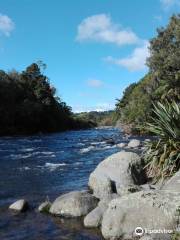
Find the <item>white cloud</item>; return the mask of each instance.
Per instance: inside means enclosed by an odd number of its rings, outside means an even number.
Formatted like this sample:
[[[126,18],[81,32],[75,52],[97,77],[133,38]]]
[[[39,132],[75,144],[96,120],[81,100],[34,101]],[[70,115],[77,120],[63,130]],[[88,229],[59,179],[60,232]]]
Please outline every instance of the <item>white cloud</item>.
[[[105,61],[121,66],[126,68],[131,71],[137,71],[145,69],[146,65],[145,65],[147,57],[149,56],[149,51],[148,46],[149,48],[149,43],[148,41],[144,41],[143,46],[139,47],[136,47],[132,53],[129,57],[117,59],[110,56],[104,59]]]
[[[78,31],[76,39],[81,42],[82,41],[88,41],[88,40],[92,41],[103,42],[112,43],[116,44],[120,46],[122,45],[133,44],[137,43],[139,40],[137,36],[132,30],[128,29],[123,29],[118,25],[113,23],[110,16],[109,16],[105,14],[101,14],[97,15],[94,15],[83,20],[78,27]]]
[[[8,37],[9,35],[10,37],[10,35],[13,30],[15,26],[14,22],[6,15],[4,15],[0,14],[0,33]]]
[[[100,112],[104,111],[113,110],[115,107],[115,105],[111,103],[97,103],[96,105],[87,107],[87,106],[80,105],[76,106],[73,107],[73,112],[75,113],[86,112],[95,111]]]
[[[102,87],[104,84],[101,80],[93,79],[91,79],[87,81],[87,85],[91,87],[98,88]]]
[[[160,0],[161,3],[164,9],[166,10],[175,5],[180,5],[180,0]]]

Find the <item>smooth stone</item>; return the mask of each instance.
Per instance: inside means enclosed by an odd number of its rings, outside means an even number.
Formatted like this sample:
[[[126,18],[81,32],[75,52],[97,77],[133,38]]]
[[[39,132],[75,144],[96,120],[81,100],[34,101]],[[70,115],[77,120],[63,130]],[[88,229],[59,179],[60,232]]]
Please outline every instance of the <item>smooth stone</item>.
[[[137,153],[121,151],[112,155],[104,160],[105,161],[100,162],[96,168],[90,175],[88,184],[93,193],[97,198],[101,199],[113,193],[117,193],[122,196],[127,190],[132,188],[132,186],[137,184],[138,185],[146,183],[146,176],[144,168],[144,162]],[[137,188],[135,185],[133,188]]]
[[[73,191],[66,194],[62,195],[55,200],[52,204],[50,208],[49,212],[54,215],[66,217],[80,217],[86,215],[97,206],[98,202],[98,200],[91,194],[86,191]]]
[[[134,139],[130,140],[130,142],[128,143],[128,147],[131,148],[136,148],[140,146],[141,144],[140,140]]]
[[[119,197],[120,196],[116,194],[112,194],[105,197],[105,198],[100,201],[99,200],[98,206],[89,213],[84,219],[84,226],[90,228],[100,227],[101,226],[102,218],[104,214],[108,207],[108,205],[111,200]]]
[[[16,211],[22,212],[27,210],[28,208],[28,204],[26,200],[22,199],[19,200],[15,202],[9,206],[9,209]]]
[[[90,212],[84,219],[84,226],[90,228],[95,227],[99,227],[101,223],[102,217],[104,212],[102,208],[98,206]]]
[[[122,148],[126,146],[126,144],[124,143],[120,143],[116,145],[117,147]]]
[[[180,198],[179,194],[173,192],[159,191],[143,191],[136,193],[130,194],[113,200],[109,203],[107,211],[104,213],[102,223],[102,233],[105,239],[120,239],[123,235],[123,239],[130,238],[134,235],[134,231],[138,226],[144,228],[151,230],[156,229],[167,229],[171,230],[176,226],[177,220],[177,212],[179,205]],[[153,237],[157,237],[161,234],[153,234]]]

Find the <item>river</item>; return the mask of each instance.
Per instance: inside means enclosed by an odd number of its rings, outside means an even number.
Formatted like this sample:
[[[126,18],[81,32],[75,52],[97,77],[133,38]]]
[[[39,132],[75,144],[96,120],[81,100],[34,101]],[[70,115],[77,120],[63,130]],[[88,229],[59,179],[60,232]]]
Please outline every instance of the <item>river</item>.
[[[4,137],[0,138],[0,240],[72,240],[99,240],[103,238],[98,231],[85,229],[82,224],[82,220],[72,219],[62,219],[53,217],[49,215],[38,213],[37,208],[39,204],[48,198],[52,201],[61,194],[74,190],[78,190],[87,189],[88,178],[90,173],[94,170],[98,163],[108,156],[120,150],[115,145],[111,145],[106,142],[106,139],[113,138],[118,142],[122,142],[122,135],[119,129],[113,128],[96,129],[79,131],[71,131],[60,133],[27,137]],[[8,206],[15,201],[24,197],[29,202],[31,209],[24,213],[16,214],[8,210]]]

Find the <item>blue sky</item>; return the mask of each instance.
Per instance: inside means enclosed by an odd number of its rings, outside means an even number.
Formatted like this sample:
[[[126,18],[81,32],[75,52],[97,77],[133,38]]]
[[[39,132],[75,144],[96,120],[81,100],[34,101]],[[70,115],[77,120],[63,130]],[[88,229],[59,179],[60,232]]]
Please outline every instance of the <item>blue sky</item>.
[[[137,81],[143,77],[148,70],[145,66],[145,60],[148,55],[148,40],[156,35],[156,28],[167,24],[170,16],[174,13],[180,12],[180,0],[52,0],[0,0],[0,68],[4,70],[16,69],[21,72],[27,66],[36,61],[41,60],[47,64],[47,68],[45,74],[49,77],[51,82],[57,89],[57,94],[72,107],[74,111],[99,110],[104,110],[113,108],[116,98],[120,98],[124,89],[131,83]]]

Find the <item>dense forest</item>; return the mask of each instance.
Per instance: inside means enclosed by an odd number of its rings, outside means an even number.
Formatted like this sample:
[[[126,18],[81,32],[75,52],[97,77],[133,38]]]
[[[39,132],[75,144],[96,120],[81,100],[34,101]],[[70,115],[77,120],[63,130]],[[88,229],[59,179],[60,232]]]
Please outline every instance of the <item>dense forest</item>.
[[[166,28],[161,28],[157,30],[157,36],[150,41],[150,56],[147,60],[147,64],[149,68],[149,73],[143,78],[138,82],[132,84],[125,89],[123,96],[120,100],[117,101],[116,107],[116,111],[117,117],[122,123],[131,124],[135,126],[142,126],[146,122],[150,120],[153,115],[153,110],[152,104],[158,101],[164,102],[168,101],[170,102],[174,101],[180,103],[180,15],[173,15],[171,18],[169,23]]]
[[[53,87],[51,85],[48,78],[41,73],[45,65],[41,62],[37,62],[39,63],[34,63],[27,67],[26,70],[20,73],[15,71],[12,71],[7,73],[1,70],[0,73],[0,135],[25,134],[29,134],[49,132],[62,131],[72,129],[86,128],[93,125],[87,121],[79,119],[74,119],[74,117],[70,107],[58,97],[55,94],[57,90]]]

